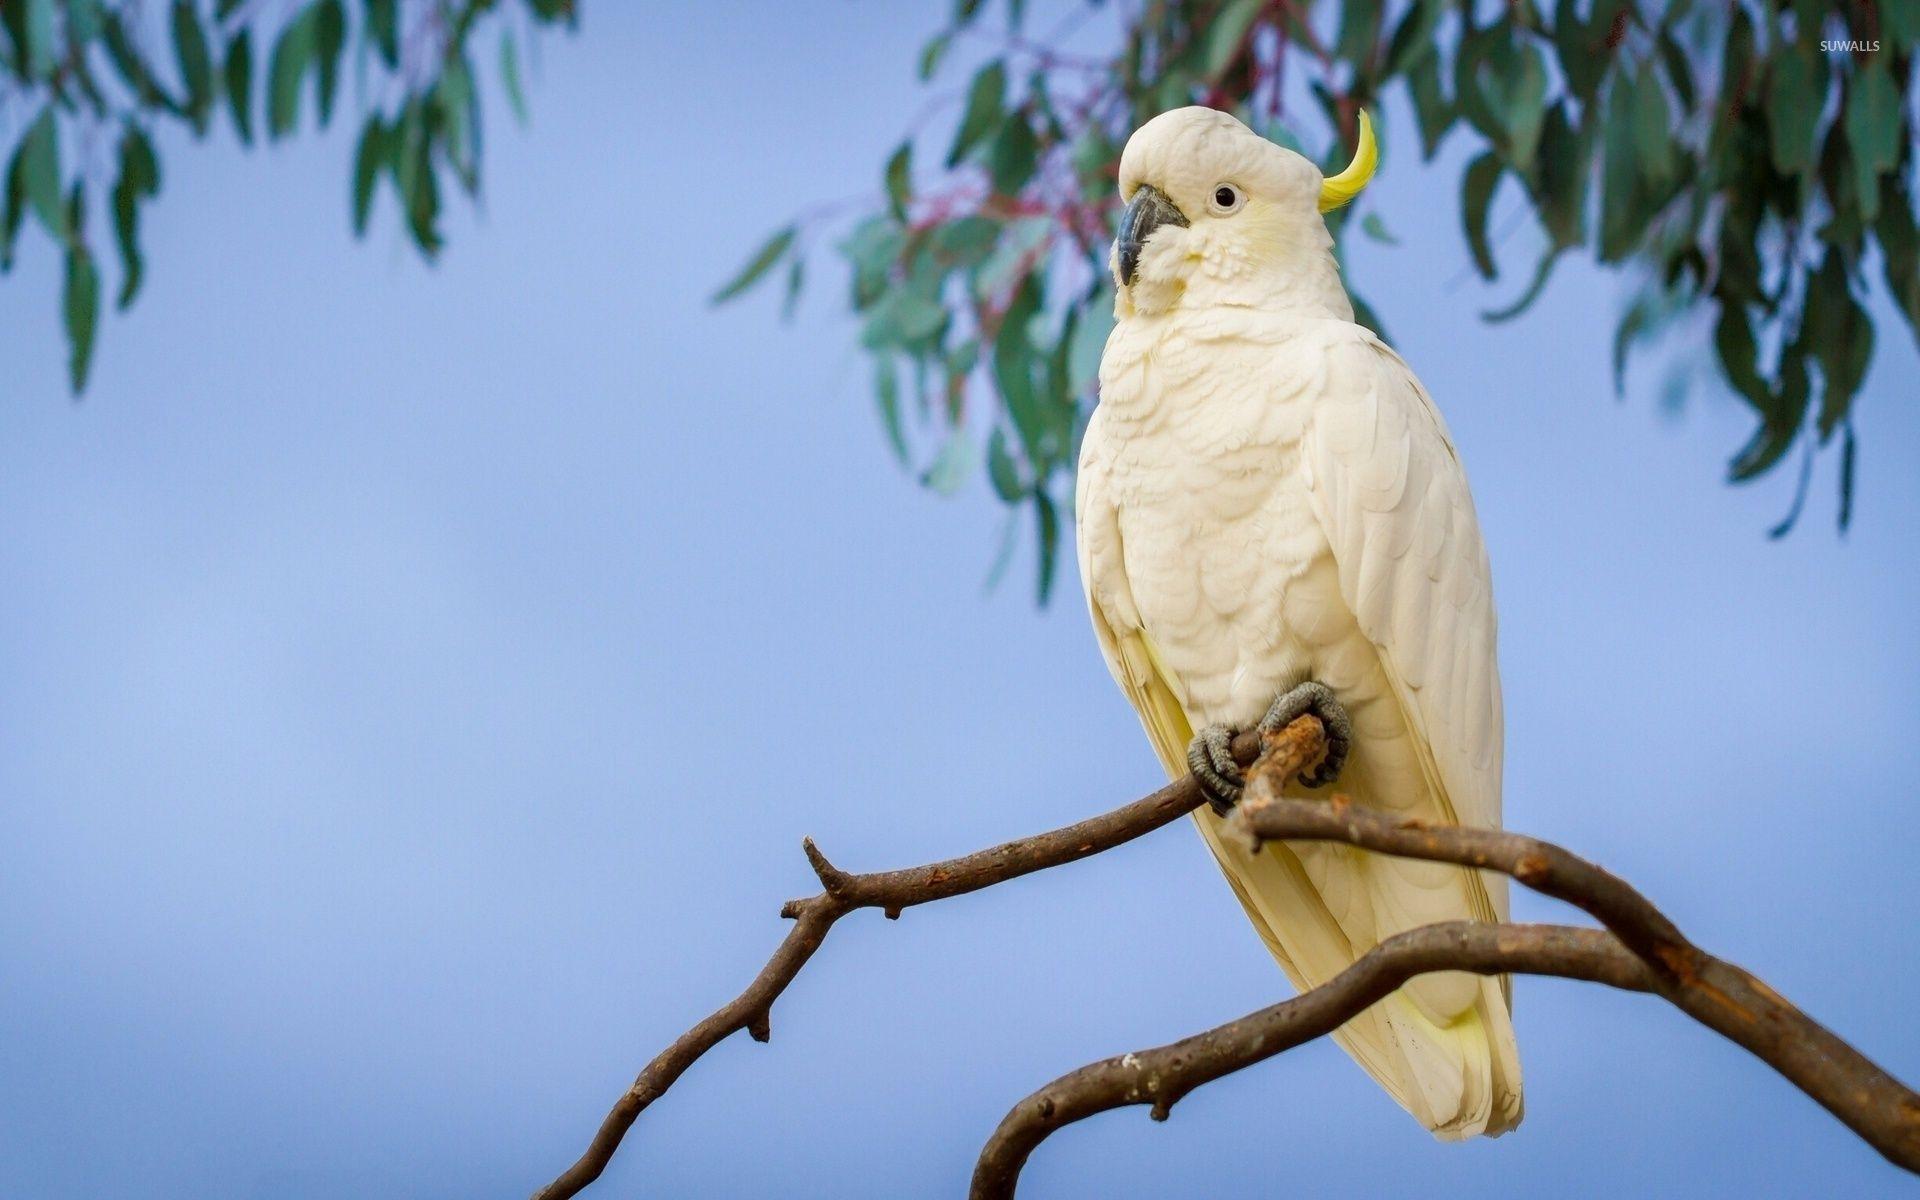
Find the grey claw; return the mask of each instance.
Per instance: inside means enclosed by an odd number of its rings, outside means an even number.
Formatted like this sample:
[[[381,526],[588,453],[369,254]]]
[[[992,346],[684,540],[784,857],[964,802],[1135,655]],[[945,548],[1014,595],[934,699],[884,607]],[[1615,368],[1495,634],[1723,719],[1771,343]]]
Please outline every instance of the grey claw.
[[[1316,681],[1307,681],[1276,699],[1257,727],[1263,732],[1278,730],[1309,711],[1320,719],[1326,731],[1327,749],[1321,764],[1311,776],[1302,774],[1299,781],[1308,788],[1324,787],[1337,779],[1350,751],[1352,740],[1352,726],[1349,716],[1328,687]]]
[[[1223,725],[1216,723],[1205,727],[1195,736],[1188,748],[1187,759],[1191,771],[1215,813],[1225,817],[1239,800],[1244,789],[1244,778],[1231,753],[1232,733]]]

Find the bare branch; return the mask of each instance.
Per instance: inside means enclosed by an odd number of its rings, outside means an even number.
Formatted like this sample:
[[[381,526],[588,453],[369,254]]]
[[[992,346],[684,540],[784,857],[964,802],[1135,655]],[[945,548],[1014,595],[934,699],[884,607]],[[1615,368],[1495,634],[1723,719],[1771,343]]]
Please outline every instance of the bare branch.
[[[969,1200],[1006,1200],[1014,1195],[1019,1173],[1035,1148],[1058,1129],[1102,1112],[1130,1105],[1150,1105],[1152,1118],[1164,1121],[1172,1105],[1199,1086],[1328,1034],[1417,974],[1441,970],[1559,975],[1632,990],[1649,990],[1653,984],[1645,967],[1608,932],[1571,927],[1452,922],[1425,926],[1387,939],[1327,983],[1285,1001],[1169,1045],[1105,1059],[1064,1075],[1019,1102],[1003,1119],[977,1159]]]
[[[1009,842],[954,859],[908,869],[868,874],[849,874],[837,869],[809,839],[802,846],[824,890],[812,897],[787,902],[781,913],[796,923],[759,974],[739,996],[694,1026],[651,1061],[614,1105],[583,1155],[558,1178],[535,1194],[535,1200],[564,1200],[579,1193],[600,1175],[639,1114],[673,1084],[684,1071],[721,1040],[742,1028],[759,1041],[768,1039],[771,1006],[823,942],[835,921],[858,908],[881,908],[890,919],[909,907],[966,893],[1105,851],[1152,831],[1197,808],[1205,797],[1189,777],[1111,812],[1046,833]],[[1324,728],[1309,714],[1268,738],[1264,752],[1258,737],[1244,733],[1231,747],[1243,767],[1262,756],[1272,768],[1295,773],[1314,766],[1325,752]]]
[[[1330,802],[1281,798],[1278,787],[1298,769],[1262,758],[1251,771],[1247,798],[1230,818],[1229,829],[1254,847],[1266,841],[1333,841],[1391,855],[1501,871],[1539,892],[1575,904],[1601,921],[1610,932],[1562,927],[1449,923],[1424,927],[1389,938],[1329,982],[1292,999],[1166,1047],[1105,1060],[1063,1076],[1015,1106],[981,1152],[971,1188],[972,1200],[1011,1198],[1021,1169],[1034,1148],[1059,1127],[1123,1105],[1148,1104],[1157,1120],[1191,1089],[1331,1031],[1417,974],[1438,970],[1557,975],[1657,994],[1758,1057],[1823,1106],[1893,1163],[1920,1174],[1920,1097],[1746,971],[1698,949],[1637,890],[1597,865],[1548,842],[1518,834],[1400,821],[1336,797]]]

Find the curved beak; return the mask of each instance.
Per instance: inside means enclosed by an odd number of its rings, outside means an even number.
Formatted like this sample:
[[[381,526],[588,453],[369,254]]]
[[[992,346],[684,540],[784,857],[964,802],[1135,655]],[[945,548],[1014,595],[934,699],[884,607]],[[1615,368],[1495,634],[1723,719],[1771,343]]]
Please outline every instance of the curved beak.
[[[1137,188],[1123,214],[1115,247],[1121,286],[1131,286],[1137,271],[1140,254],[1150,235],[1162,225],[1189,226],[1189,220],[1165,194],[1150,185],[1143,184]]]

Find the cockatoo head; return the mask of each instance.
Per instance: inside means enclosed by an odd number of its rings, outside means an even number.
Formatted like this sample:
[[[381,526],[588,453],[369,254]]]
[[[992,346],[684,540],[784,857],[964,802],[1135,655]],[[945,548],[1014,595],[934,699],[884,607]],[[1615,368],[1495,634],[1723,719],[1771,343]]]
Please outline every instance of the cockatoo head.
[[[1346,306],[1322,213],[1347,203],[1367,184],[1378,159],[1368,117],[1359,115],[1359,144],[1352,166],[1330,179],[1303,156],[1264,139],[1229,114],[1202,107],[1184,107],[1153,118],[1131,136],[1120,159],[1119,188],[1126,207],[1110,261],[1121,311],[1158,312],[1180,303],[1285,304]]]

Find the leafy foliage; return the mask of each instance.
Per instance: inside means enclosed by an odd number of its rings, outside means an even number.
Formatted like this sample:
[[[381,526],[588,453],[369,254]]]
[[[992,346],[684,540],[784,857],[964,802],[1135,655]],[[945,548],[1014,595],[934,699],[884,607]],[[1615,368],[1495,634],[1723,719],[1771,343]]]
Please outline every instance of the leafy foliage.
[[[1514,319],[1542,293],[1561,254],[1577,248],[1634,272],[1639,288],[1618,322],[1615,381],[1623,389],[1631,350],[1670,329],[1706,324],[1719,371],[1756,414],[1756,432],[1728,466],[1733,482],[1768,473],[1791,451],[1843,441],[1841,526],[1851,517],[1854,450],[1851,405],[1871,356],[1874,328],[1863,302],[1875,246],[1890,295],[1908,324],[1920,331],[1920,243],[1913,198],[1914,121],[1909,106],[1920,6],[1900,0],[1714,0],[1517,0],[1495,6],[1452,0],[1164,0],[1121,11],[1119,47],[1106,57],[1075,57],[1025,35],[1021,0],[1007,0],[1000,31],[988,31],[983,0],[960,0],[951,22],[924,46],[918,73],[932,80],[956,40],[971,36],[997,51],[966,83],[952,140],[939,168],[915,173],[912,138],[891,152],[883,171],[884,199],[835,247],[852,269],[852,303],[876,366],[876,394],[890,445],[934,490],[953,491],[983,462],[995,494],[1015,512],[1030,510],[1039,547],[1041,600],[1050,590],[1060,522],[1112,306],[1105,261],[1119,151],[1129,131],[1165,109],[1198,102],[1233,111],[1261,133],[1296,148],[1282,103],[1303,78],[1332,163],[1363,106],[1382,120],[1381,96],[1404,87],[1426,159],[1453,135],[1470,139],[1476,151],[1460,182],[1465,237],[1476,271],[1491,280],[1501,272],[1489,218],[1502,191],[1519,197],[1544,234],[1545,249],[1516,300],[1487,319]],[[789,296],[799,287],[812,228],[784,228],[716,299],[732,298],[787,263]],[[1385,243],[1393,238],[1376,214],[1356,218],[1362,232]],[[1329,217],[1337,240],[1357,221],[1344,209]]]
[[[478,192],[482,128],[471,48],[484,16],[500,16],[500,77],[517,114],[523,111],[514,24],[493,0],[312,0],[279,7],[239,0],[177,0],[150,8],[134,0],[0,0],[0,153],[5,153],[4,191],[0,193],[0,272],[12,269],[18,234],[28,213],[65,256],[62,310],[69,348],[71,386],[76,394],[85,388],[98,322],[102,284],[90,224],[97,211],[110,219],[121,269],[116,305],[124,310],[138,294],[146,269],[140,243],[140,213],[159,193],[163,176],[155,137],[169,123],[203,140],[222,105],[240,142],[251,145],[262,108],[266,137],[276,141],[299,133],[306,104],[321,129],[333,118],[349,47],[366,109],[354,161],[350,211],[356,233],[364,232],[380,180],[391,180],[412,241],[428,259],[439,250],[440,177],[444,174],[469,195]],[[521,0],[527,30],[574,20],[574,0]],[[273,7],[285,17],[270,19],[261,10]]]

